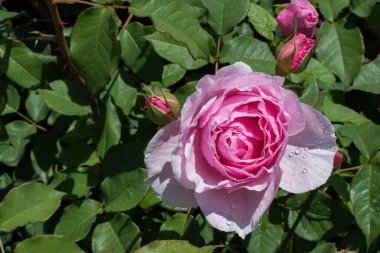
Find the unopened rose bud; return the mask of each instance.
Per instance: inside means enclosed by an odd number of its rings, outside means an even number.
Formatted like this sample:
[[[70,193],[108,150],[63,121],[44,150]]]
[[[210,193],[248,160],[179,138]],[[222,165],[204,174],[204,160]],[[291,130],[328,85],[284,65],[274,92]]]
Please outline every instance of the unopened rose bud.
[[[343,159],[343,155],[341,151],[338,150],[335,155],[334,158],[333,165],[334,169],[340,169]]]
[[[285,35],[289,36],[295,33],[301,33],[305,34],[308,38],[312,38],[315,32],[315,28],[318,23],[318,14],[316,10],[312,4],[307,0],[292,0],[290,4],[279,13],[276,19],[282,31]]]
[[[165,125],[174,120],[178,117],[180,109],[179,103],[175,96],[169,93],[165,92],[160,95],[153,95],[149,96],[146,102],[145,101],[144,111],[146,111],[147,117],[155,123],[159,125]]]
[[[302,71],[307,65],[311,57],[312,48],[313,48],[316,42],[312,39],[307,38],[304,34],[298,34],[292,38],[292,39],[282,46],[281,50],[278,55],[277,60],[276,74],[282,76],[286,74],[293,73],[298,73]]]

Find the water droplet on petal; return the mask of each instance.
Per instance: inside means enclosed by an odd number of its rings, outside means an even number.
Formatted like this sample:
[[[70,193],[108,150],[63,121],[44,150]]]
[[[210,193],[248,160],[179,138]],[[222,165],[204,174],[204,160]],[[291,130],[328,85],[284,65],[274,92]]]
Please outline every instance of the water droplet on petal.
[[[302,152],[298,149],[296,149],[295,152],[296,155],[300,154]]]
[[[307,170],[308,169],[304,168],[301,173],[303,174],[307,172]]]
[[[289,154],[289,157],[293,157],[293,153],[291,151]]]
[[[306,154],[302,156],[304,159],[308,156]]]
[[[304,150],[307,151],[310,149],[306,147],[305,146]]]
[[[226,223],[229,227],[232,223],[230,220],[227,220]]]

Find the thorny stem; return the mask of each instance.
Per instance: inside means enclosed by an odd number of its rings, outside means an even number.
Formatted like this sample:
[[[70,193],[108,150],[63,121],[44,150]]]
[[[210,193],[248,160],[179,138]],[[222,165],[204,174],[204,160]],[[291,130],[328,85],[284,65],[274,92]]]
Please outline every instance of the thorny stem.
[[[87,101],[91,108],[92,112],[92,116],[94,120],[98,118],[99,111],[96,100],[94,98],[91,94],[84,80],[80,76],[76,68],[71,59],[70,52],[67,43],[65,39],[64,34],[62,23],[63,23],[60,17],[57,6],[54,0],[45,0],[49,10],[51,17],[53,21],[56,34],[56,41],[58,45],[59,51],[60,51],[69,70],[72,76],[80,86],[82,90],[85,95]]]
[[[18,111],[15,111],[15,113],[25,120],[32,124],[33,125],[37,128],[45,132],[48,132],[48,130],[44,127],[40,125],[39,125],[34,121],[30,119]]]
[[[218,70],[219,64],[219,57],[221,42],[221,35],[219,34],[218,36],[216,52],[215,61],[215,75]]]
[[[59,3],[63,3],[68,4],[77,3],[92,6],[109,6],[115,9],[128,9],[129,7],[130,6],[118,5],[104,5],[95,3],[82,0],[53,0],[52,2],[55,4]]]

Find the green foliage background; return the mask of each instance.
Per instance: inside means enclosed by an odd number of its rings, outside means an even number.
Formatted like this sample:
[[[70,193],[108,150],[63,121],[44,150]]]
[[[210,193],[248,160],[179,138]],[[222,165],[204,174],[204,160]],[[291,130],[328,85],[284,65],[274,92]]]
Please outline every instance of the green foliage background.
[[[0,252],[53,252],[58,253],[99,252],[250,252],[333,252],[344,249],[361,252],[380,252],[380,111],[380,3],[376,0],[312,0],[320,14],[320,27],[317,33],[318,42],[313,57],[303,72],[287,76],[286,87],[297,93],[302,101],[317,108],[333,122],[344,159],[341,170],[335,171],[326,184],[313,192],[297,195],[281,191],[257,228],[243,240],[233,233],[223,233],[210,227],[198,209],[178,209],[162,204],[145,180],[147,176],[143,161],[143,150],[158,128],[146,118],[142,109],[149,90],[166,89],[174,93],[182,104],[195,89],[196,82],[205,74],[213,74],[216,68],[239,61],[247,63],[254,70],[274,75],[276,62],[274,51],[280,40],[276,35],[277,24],[274,17],[283,3],[270,0],[104,0],[83,1],[73,0],[2,0],[0,7],[0,244]]]

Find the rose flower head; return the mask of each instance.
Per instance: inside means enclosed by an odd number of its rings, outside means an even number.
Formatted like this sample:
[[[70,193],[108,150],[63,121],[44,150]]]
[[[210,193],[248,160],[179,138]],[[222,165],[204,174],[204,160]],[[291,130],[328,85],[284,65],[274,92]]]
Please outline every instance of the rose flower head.
[[[312,50],[316,42],[312,39],[307,38],[304,34],[299,33],[284,45],[282,47],[277,57],[277,67],[276,71],[278,75],[282,75],[292,73],[297,73],[302,71],[307,65],[311,57]]]
[[[165,125],[178,117],[180,108],[179,103],[174,95],[167,92],[163,92],[162,95],[152,95],[148,97],[146,101],[144,106],[144,110],[146,113],[148,118],[158,125]]]
[[[149,143],[145,153],[145,162],[148,172],[148,180],[159,197],[167,204],[177,207],[200,207],[208,222],[214,227],[223,231],[236,231],[242,239],[257,226],[260,218],[269,207],[279,187],[293,193],[302,193],[316,188],[325,183],[332,171],[334,156],[337,150],[334,129],[328,119],[308,105],[302,104],[294,93],[283,88],[284,78],[255,72],[246,64],[239,62],[219,70],[215,76],[207,75],[198,82],[195,93],[188,97],[181,111],[181,118],[168,124],[159,130]]]
[[[288,36],[294,34],[296,28],[296,33],[301,33],[305,34],[308,38],[312,38],[315,33],[315,28],[318,22],[318,14],[316,10],[312,4],[307,0],[292,0],[290,4],[284,9],[279,13],[276,19],[283,33]]]

